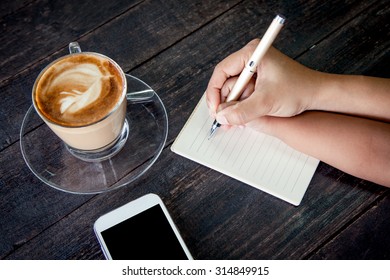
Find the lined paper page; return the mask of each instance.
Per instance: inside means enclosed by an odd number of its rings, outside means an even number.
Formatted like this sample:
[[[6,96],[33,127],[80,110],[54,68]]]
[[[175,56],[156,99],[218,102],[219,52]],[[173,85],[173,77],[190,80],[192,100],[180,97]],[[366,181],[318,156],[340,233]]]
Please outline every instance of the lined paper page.
[[[234,127],[226,130],[219,128],[212,138],[208,139],[209,132],[213,121],[208,112],[205,95],[203,96],[172,146],[172,151],[197,162],[275,196],[295,205],[299,205],[315,171],[319,162],[317,159],[308,156],[293,149],[278,139],[255,131],[251,129]]]

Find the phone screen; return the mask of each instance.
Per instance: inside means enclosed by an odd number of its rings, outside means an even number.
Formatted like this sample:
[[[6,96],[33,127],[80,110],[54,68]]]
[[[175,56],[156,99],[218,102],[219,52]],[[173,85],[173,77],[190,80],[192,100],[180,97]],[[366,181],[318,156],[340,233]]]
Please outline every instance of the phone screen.
[[[188,259],[181,245],[164,214],[161,206],[158,204],[128,219],[101,232],[101,234],[111,255],[112,259],[123,260],[171,260]]]

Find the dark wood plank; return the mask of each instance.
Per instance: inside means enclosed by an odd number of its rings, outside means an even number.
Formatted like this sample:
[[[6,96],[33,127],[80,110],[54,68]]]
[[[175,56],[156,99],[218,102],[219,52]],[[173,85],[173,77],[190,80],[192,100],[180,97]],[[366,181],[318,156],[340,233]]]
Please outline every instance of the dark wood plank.
[[[388,53],[384,55],[381,60],[380,60],[375,63],[371,63],[370,62],[371,66],[367,66],[368,68],[363,72],[367,75],[372,76],[385,78],[389,78],[390,76],[390,68],[387,66],[390,65],[390,53]]]
[[[19,145],[18,141],[20,126],[24,115],[30,105],[30,89],[35,78],[44,65],[64,53],[56,53],[29,69],[7,81],[0,91],[5,100],[0,113],[1,161],[0,178],[3,192],[0,198],[3,213],[12,213],[7,220],[7,228],[3,230],[8,239],[6,243],[1,243],[0,259],[13,250],[15,244],[21,244],[31,239],[45,228],[51,225],[86,201],[83,197],[74,200],[72,195],[63,194],[53,190],[46,191],[48,187],[38,181],[25,165],[19,151]],[[102,48],[96,47],[95,51],[103,51],[113,48],[111,41],[94,42],[101,36],[106,39],[110,36],[124,34],[132,27],[131,31],[138,30],[139,45],[138,49],[133,48],[127,41],[116,42],[115,49],[121,52],[107,52],[110,56],[123,61],[128,61],[123,67],[134,67],[135,63],[141,63],[173,44],[213,18],[223,13],[234,3],[233,1],[227,4],[222,1],[212,3],[213,9],[206,5],[199,6],[196,1],[184,8],[173,0],[173,4],[157,2],[160,6],[156,6],[156,2],[147,2],[135,9],[130,10],[126,13],[117,17],[109,24],[81,40],[82,46],[91,45],[99,43]],[[40,213],[44,218],[38,215],[31,218],[22,228],[20,222],[25,222],[25,218],[15,219],[19,215],[23,216],[18,208],[14,208],[9,201],[17,201],[24,197],[27,201],[41,206]],[[46,213],[44,209],[51,209],[51,203],[60,199],[64,200],[57,205],[65,212],[53,216]],[[149,25],[142,24],[142,20],[149,11],[152,11]],[[179,20],[169,23],[173,16],[177,17],[175,10],[181,15]],[[149,31],[149,36],[142,36],[152,26],[155,32]],[[19,234],[9,234],[14,230],[20,230]],[[17,155],[17,159],[10,164],[7,163]],[[145,52],[145,45],[152,47]],[[159,42],[159,44],[149,44],[148,42]],[[185,24],[188,20],[192,24]],[[26,188],[30,190],[26,194]],[[3,235],[2,228],[0,234]]]
[[[10,253],[6,258],[77,258],[102,258],[98,244],[92,232],[92,224],[98,216],[135,198],[148,192],[155,192],[162,197],[195,257],[203,259],[216,259],[255,258],[259,259],[306,258],[311,256],[336,233],[342,231],[348,223],[359,218],[379,198],[388,195],[385,188],[349,176],[325,164],[321,164],[300,207],[294,207],[273,197],[174,154],[166,149],[156,163],[141,180],[124,189],[94,197],[27,243]],[[168,109],[170,120],[170,143],[174,139],[203,92],[209,76],[216,61],[231,52],[231,47],[238,36],[253,38],[250,23],[238,25],[240,29],[245,30],[244,35],[236,35],[230,32],[239,21],[237,15],[242,16],[253,11],[255,4],[238,6],[203,28],[187,37],[149,61],[132,71],[158,89]],[[355,24],[363,25],[369,19],[370,13],[359,14],[353,16]],[[202,38],[216,37],[214,42],[205,46],[202,42]],[[231,40],[225,44],[220,43],[227,34],[231,34]],[[306,50],[313,41],[318,42],[321,38],[308,38]],[[324,46],[335,38],[327,35]],[[319,44],[314,50],[320,52],[323,45]],[[349,20],[338,15],[340,21],[349,22]],[[346,25],[341,32],[348,32],[350,28]],[[294,34],[284,34],[286,39],[291,38]],[[278,45],[285,49],[290,47],[282,45]],[[363,41],[368,45],[373,42]],[[266,27],[259,24],[259,28]],[[214,55],[210,54],[213,49]]]
[[[162,51],[230,8],[238,1],[227,2],[220,0],[200,5],[200,2],[192,1],[187,5],[174,1],[170,4],[166,1],[147,1],[117,17],[94,32],[90,33],[79,40],[81,45],[82,49],[104,53],[118,62],[124,70],[128,71]],[[9,145],[17,141],[21,122],[25,113],[31,104],[31,90],[35,79],[45,65],[68,52],[64,47],[70,41],[80,39],[75,36],[69,38],[66,34],[66,28],[62,37],[67,38],[65,43],[53,44],[62,49],[51,55],[41,52],[48,57],[6,81],[0,84],[0,93],[3,98],[3,107],[0,113],[0,151]],[[19,54],[23,55],[30,60],[30,53]],[[50,19],[55,21],[54,15],[50,15]],[[128,36],[124,41],[123,36]],[[106,9],[103,5],[100,9]],[[137,40],[131,39],[136,36]]]
[[[330,234],[362,209],[348,207],[353,201],[363,205],[367,200],[373,201],[377,194],[366,191],[369,186],[362,186],[361,180],[355,180],[357,187],[350,187],[351,179],[332,168],[325,167],[328,177],[340,176],[340,181],[327,187],[323,175],[316,175],[301,207],[294,207],[271,196],[176,155],[165,149],[161,157],[146,175],[134,184],[120,190],[95,196],[88,202],[7,256],[7,259],[63,259],[102,258],[99,246],[92,229],[93,222],[101,215],[129,201],[149,192],[157,193],[162,197],[185,240],[194,256],[199,259],[272,259],[303,258],[310,249],[318,246]]]
[[[280,227],[292,236],[298,231],[302,235],[294,240],[288,239],[279,244],[266,244],[263,249],[269,246],[270,250],[262,255],[265,258],[305,258],[310,250],[315,250],[318,245],[327,238],[321,234],[318,236],[322,229],[326,228],[325,232],[333,232],[341,227],[347,221],[353,217],[360,215],[365,206],[360,207],[362,203],[366,206],[375,200],[385,189],[344,174],[322,163],[318,171],[319,178],[313,180],[312,188],[316,188],[318,197],[307,196],[309,201],[314,200],[303,210],[299,214],[293,213],[303,219],[298,227],[297,224],[285,227],[282,222]],[[174,94],[177,92],[175,99],[170,98],[166,104],[170,113],[171,124],[171,134],[178,133],[188,116],[182,117],[184,114],[191,113],[185,110],[186,106],[184,102],[192,102],[194,107],[205,87],[209,73],[200,72],[197,76],[199,80],[204,82],[190,82],[194,77],[189,77],[192,69],[205,69],[201,59],[193,59],[198,62],[194,67],[186,69],[181,68],[180,72],[170,79],[173,81],[159,91]],[[331,36],[322,43],[324,47],[320,44],[310,51],[316,52],[317,56],[329,50],[329,56],[332,56],[332,49],[328,49],[329,42],[338,43],[338,39],[350,34],[350,25],[343,25],[347,23],[352,19],[344,18],[344,24],[340,24],[340,31]],[[367,21],[374,15],[383,11],[382,6],[376,8],[372,8],[362,14],[360,10],[355,20],[352,21],[351,26],[365,26]],[[196,38],[192,38],[183,49],[196,50],[212,62],[207,61],[209,65],[214,65],[211,58],[207,57],[208,51],[198,44]],[[382,21],[383,23],[383,18],[377,18],[374,23],[370,25],[370,29],[361,30],[352,28],[356,37],[363,36],[370,38],[368,35],[375,30],[375,25]],[[341,69],[339,65],[328,62],[323,68],[329,71]],[[377,44],[376,39],[372,40],[363,40],[365,50],[371,49],[371,46]],[[180,65],[186,64],[183,58],[183,62],[174,60],[172,69],[176,69]],[[135,72],[146,79],[151,78],[150,73],[144,75],[141,68]],[[224,26],[229,30],[231,19],[224,21],[221,20],[220,26]],[[211,48],[219,55],[221,50],[225,45],[219,46],[216,45]],[[308,66],[315,67],[320,66],[314,58]],[[352,66],[358,61],[350,56],[348,58]],[[363,72],[369,68],[371,64],[367,63],[365,68],[361,67],[359,71]],[[179,80],[185,83],[185,85],[176,86],[174,82]],[[283,252],[276,252],[275,248],[279,248],[282,246],[286,247]],[[350,66],[345,62],[343,68],[347,73]],[[372,58],[370,63],[376,63],[373,54],[367,54]],[[155,65],[152,61],[150,68],[156,69],[158,60]],[[240,30],[249,30],[248,26],[240,26]],[[273,240],[280,242],[281,238],[277,239],[277,235],[273,235]],[[242,12],[241,10],[232,10],[231,14]],[[186,94],[189,90],[192,94],[190,100]],[[271,209],[276,206],[263,202]],[[203,30],[202,36],[206,36],[211,35]],[[341,41],[340,50],[343,46],[343,42],[350,44],[350,42]],[[158,84],[158,71],[156,71],[156,84]],[[318,216],[321,217],[312,222],[308,219],[314,219]],[[217,39],[224,38],[226,34],[222,34]],[[172,54],[180,52],[172,49]],[[165,70],[167,70],[167,64],[159,63],[165,66]],[[192,57],[196,58],[197,53],[193,53]],[[385,44],[381,51],[386,50]],[[373,49],[375,55],[378,49]],[[375,59],[381,60],[380,55]],[[181,124],[175,125],[176,120]],[[321,218],[329,219],[324,222]],[[355,48],[362,47],[355,44]],[[187,173],[184,170],[182,177]],[[259,256],[253,253],[252,257]],[[314,43],[317,38],[312,38]],[[321,186],[315,186],[321,182]],[[212,205],[212,201],[206,205]],[[178,102],[179,98],[184,101]],[[266,238],[267,234],[261,237]],[[255,241],[260,242],[261,238]],[[177,118],[178,114],[182,118]],[[304,238],[309,235],[309,239]],[[217,43],[222,40],[216,40]],[[249,229],[248,232],[254,232]],[[306,230],[307,226],[311,227]],[[208,247],[213,245],[207,244]],[[176,106],[179,102],[180,106]],[[346,203],[343,207],[342,203]],[[240,24],[235,22],[233,24]]]
[[[247,18],[253,18],[252,12],[257,8],[257,2],[247,2],[236,7],[217,20],[200,31],[201,35],[197,36],[193,35],[178,50],[173,47],[160,55],[176,58],[162,62],[158,59],[148,62],[145,67],[134,69],[131,73],[148,82],[162,97],[168,112],[170,121],[170,134],[177,135],[205,90],[209,78],[215,65],[225,57],[265,31],[269,21],[264,20],[254,21],[243,21],[238,15]],[[365,50],[366,56],[371,59],[361,64],[359,70],[361,74],[372,69],[373,65],[381,62],[388,49],[385,36],[378,44],[377,37],[370,37],[370,33],[381,34],[382,30],[375,27],[386,18],[382,11],[386,1],[379,1],[383,5],[366,11],[366,2],[362,3],[359,10],[356,5],[338,10],[335,14],[332,7],[324,3],[324,7],[313,6],[313,12],[318,14],[313,18],[314,22],[308,22],[305,17],[291,22],[292,27],[287,24],[275,42],[276,47],[293,57],[298,57],[299,61],[312,68],[330,72],[344,71],[348,73],[350,69],[360,62],[353,54],[357,48]],[[316,19],[320,18],[319,11],[329,16],[326,20],[332,22],[336,25],[336,32],[332,37],[330,27],[322,26],[323,22],[317,23]],[[310,14],[305,5],[301,7],[294,3],[285,8],[293,14],[293,6],[296,13],[305,8],[306,13]],[[269,17],[279,6],[271,7],[267,10],[262,10],[263,15],[258,15],[259,18]],[[344,37],[353,36],[361,45],[356,43],[354,48],[350,41],[340,40]],[[344,47],[352,52],[339,57],[337,52]],[[207,44],[204,44],[201,38],[209,36],[215,38]],[[367,26],[365,20],[372,21],[367,29],[359,28],[356,26]],[[346,10],[350,11],[349,15],[339,14]],[[330,47],[333,43],[338,46],[334,50]],[[359,36],[364,36],[366,40],[358,40]],[[293,41],[298,41],[298,47],[291,43]],[[313,35],[309,35],[312,30],[316,30]],[[334,59],[324,60],[324,56]],[[191,57],[191,64],[188,63],[188,57]],[[384,16],[374,17],[378,13]],[[323,38],[321,34],[318,30],[323,30]],[[150,72],[146,69],[155,69]],[[298,26],[302,28],[297,32]],[[374,56],[379,53],[378,57]]]
[[[346,74],[375,74],[374,68],[385,77],[389,77],[389,67],[386,67],[386,56],[389,62],[390,39],[390,29],[388,25],[382,23],[390,16],[390,7],[387,1],[378,1],[373,7],[365,10],[362,16],[351,19],[346,26],[342,26],[332,34],[330,40],[325,40],[315,45],[301,58],[299,58],[300,62],[313,68],[328,72]],[[366,19],[362,23],[362,17]]]
[[[2,24],[3,32],[0,33],[0,40],[2,43],[0,47],[0,81],[7,79],[32,65],[38,61],[55,52],[67,45],[71,41],[77,39],[88,33],[134,6],[141,1],[128,1],[124,0],[118,1],[78,1],[74,0],[66,1],[53,1],[44,0],[37,1],[4,17]],[[99,6],[99,9],[91,9],[94,5]]]
[[[0,157],[0,213],[2,213],[0,232],[2,239],[0,243],[0,259],[41,233],[50,225],[54,224],[76,208],[90,199],[92,196],[84,196],[67,194],[51,188],[38,180],[31,172],[25,164],[20,151],[19,143],[15,143],[8,148],[6,153],[2,153]]]
[[[0,21],[2,21],[2,18],[7,15],[11,14],[20,9],[30,4],[35,1],[29,0],[16,0],[14,1],[2,1],[1,5],[0,6]]]
[[[342,232],[338,234],[310,258],[312,259],[350,259],[354,260],[358,259],[375,260],[390,260],[390,238],[389,234],[390,230],[390,221],[388,217],[390,210],[390,195],[387,193],[385,197],[377,203],[361,216],[346,227]]]
[[[113,58],[127,71],[173,44],[181,38],[186,36],[202,25],[201,19],[205,22],[209,21],[226,10],[235,3],[212,3],[212,8],[203,4],[198,11],[194,8],[199,7],[195,2],[187,7],[179,4],[165,5],[158,7],[156,3],[144,3],[129,11],[122,16],[99,29],[98,33],[93,33],[80,40],[84,49],[105,53]],[[313,9],[311,14],[305,5],[299,6],[295,3],[284,6],[275,3],[269,6],[269,10],[263,10],[258,7],[258,3],[247,2],[244,6],[247,10],[237,12],[246,13],[247,18],[259,18],[255,25],[250,21],[244,21],[231,13],[227,14],[225,22],[220,22],[218,32],[211,36],[217,36],[216,45],[212,47],[200,40],[195,50],[201,51],[210,57],[210,68],[228,54],[263,32],[275,11],[280,10],[288,15],[304,10],[308,14],[316,15],[315,19],[320,18],[319,11],[327,13],[329,21],[334,23],[338,26],[344,24],[348,19],[367,7],[366,3],[347,3],[345,7],[336,13],[332,7],[327,5],[321,9],[313,4],[308,6]],[[3,97],[4,108],[0,112],[0,151],[17,140],[22,119],[31,103],[30,99],[31,89],[35,78],[43,67],[55,58],[65,54],[66,50],[62,49],[56,53],[48,57],[33,67],[26,70],[0,85],[0,93]],[[323,26],[323,22],[312,24],[306,24],[306,19],[291,21],[278,39],[277,44],[283,51],[295,57],[320,40],[321,36],[320,29],[325,35],[332,31],[330,25]],[[161,81],[172,73],[165,72],[162,76],[153,76],[153,72],[149,70],[148,77],[143,78],[154,86],[154,81]],[[142,39],[135,42],[131,41],[131,34],[141,34],[148,31]],[[177,17],[174,11],[181,15],[188,15],[188,19],[182,16],[172,25],[163,24]],[[120,38],[123,34],[129,34],[129,41],[115,40],[115,38]],[[233,43],[219,44],[232,36]],[[281,41],[294,41],[294,44],[280,44]],[[151,22],[147,27],[140,23],[144,22]],[[297,35],[296,28],[304,26]],[[183,54],[172,54],[174,59]],[[345,10],[349,11],[349,15],[341,14]],[[149,21],[145,21],[145,15],[149,15]],[[160,28],[164,30],[157,32],[151,32]],[[294,46],[294,50],[289,50],[290,46]],[[193,73],[188,73],[188,77],[192,77]],[[150,46],[145,52],[145,46]],[[77,39],[73,37],[68,41]],[[27,54],[30,60],[30,53]],[[157,46],[155,42],[159,42]]]

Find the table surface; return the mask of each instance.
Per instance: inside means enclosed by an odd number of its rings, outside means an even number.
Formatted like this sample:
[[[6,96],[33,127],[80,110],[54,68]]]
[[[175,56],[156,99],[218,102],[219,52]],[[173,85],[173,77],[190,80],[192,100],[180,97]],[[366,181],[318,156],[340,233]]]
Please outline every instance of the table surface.
[[[285,15],[288,22],[273,45],[306,66],[326,72],[380,76],[389,78],[390,19],[390,6],[388,0],[370,1],[261,1],[249,0],[177,1],[173,0],[79,1],[14,0],[3,2],[0,7],[1,33],[0,58],[0,92],[2,103],[0,111],[0,259],[104,259],[93,230],[93,224],[99,216],[147,193],[156,193],[162,198],[195,259],[390,259],[390,189],[351,176],[321,162],[318,167],[300,206],[296,207],[272,196],[173,153],[170,148],[204,91],[214,67],[219,61],[251,40],[262,35],[276,13]],[[67,47],[71,41],[78,41],[83,49],[103,53],[117,61],[124,71],[145,81],[158,93],[167,110],[169,121],[169,130],[166,144],[158,160],[142,177],[122,188],[101,194],[87,195],[70,194],[52,188],[36,178],[26,165],[20,150],[20,131],[22,120],[31,104],[31,88],[36,77],[45,65],[68,52]]]

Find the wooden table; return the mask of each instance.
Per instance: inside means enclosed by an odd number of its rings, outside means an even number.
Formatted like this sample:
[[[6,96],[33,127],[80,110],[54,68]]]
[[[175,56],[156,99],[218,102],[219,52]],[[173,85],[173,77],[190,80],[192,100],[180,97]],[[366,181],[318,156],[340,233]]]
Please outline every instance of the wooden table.
[[[276,13],[284,14],[288,21],[274,45],[283,52],[309,67],[323,71],[337,73],[375,75],[389,78],[390,19],[390,4],[388,0],[368,1],[273,1],[237,0],[189,1],[159,0],[107,1],[103,0],[77,1],[17,0],[2,2],[0,10],[1,27],[0,38],[0,92],[1,98],[0,123],[0,259],[104,259],[93,230],[93,223],[101,215],[147,193],[153,192],[161,196],[194,257],[198,259],[390,259],[390,189],[348,175],[324,163],[320,163],[300,206],[295,207],[272,196],[170,152],[170,147],[203,93],[215,65],[230,53],[240,48],[253,38],[261,36]],[[23,118],[31,104],[31,87],[40,70],[51,61],[67,53],[67,44],[72,41],[78,41],[84,49],[106,54],[118,62],[125,71],[143,80],[156,90],[167,109],[169,121],[169,134],[164,150],[153,166],[138,180],[120,189],[105,193],[92,195],[79,195],[62,192],[48,186],[33,175],[25,163],[20,151],[19,132]]]

